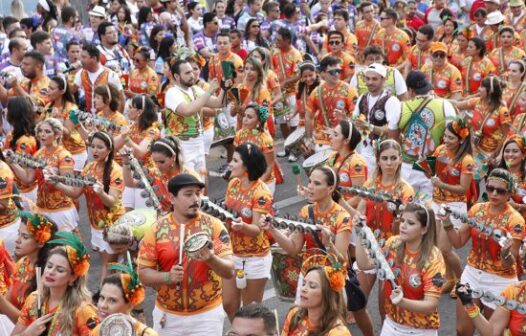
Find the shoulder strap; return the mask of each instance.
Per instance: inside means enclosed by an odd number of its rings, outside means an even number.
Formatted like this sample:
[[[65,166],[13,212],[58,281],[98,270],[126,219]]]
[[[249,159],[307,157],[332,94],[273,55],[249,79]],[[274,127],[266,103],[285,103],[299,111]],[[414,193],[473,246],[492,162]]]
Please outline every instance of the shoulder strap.
[[[321,250],[326,251],[326,249],[321,240],[319,236],[319,232],[318,231],[314,231],[313,236],[314,239],[317,244]],[[315,225],[314,205],[313,204],[309,204],[308,207],[308,211],[309,217]]]
[[[320,106],[320,112],[321,112],[326,126],[329,127],[331,126],[328,119],[327,115],[327,111],[324,103],[322,91],[322,84],[319,84],[317,88],[318,98]]]

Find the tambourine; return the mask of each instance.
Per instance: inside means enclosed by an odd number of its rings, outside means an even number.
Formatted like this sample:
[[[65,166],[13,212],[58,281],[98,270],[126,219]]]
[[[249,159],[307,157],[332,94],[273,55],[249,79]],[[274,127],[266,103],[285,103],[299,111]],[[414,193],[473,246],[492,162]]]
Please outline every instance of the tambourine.
[[[119,313],[108,316],[101,324],[100,331],[100,336],[136,336],[134,325],[134,322],[129,315]]]
[[[199,232],[189,236],[185,241],[183,248],[190,258],[195,258],[199,252],[205,248],[211,249],[213,246],[213,244],[208,233],[204,232]]]

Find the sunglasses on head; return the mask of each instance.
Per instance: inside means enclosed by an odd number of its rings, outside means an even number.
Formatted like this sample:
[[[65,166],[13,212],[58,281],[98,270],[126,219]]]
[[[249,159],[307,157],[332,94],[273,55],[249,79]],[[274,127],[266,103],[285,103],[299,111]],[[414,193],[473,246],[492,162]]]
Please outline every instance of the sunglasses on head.
[[[340,45],[341,43],[341,41],[329,41],[329,45]]]
[[[340,69],[334,69],[326,71],[331,75],[337,75],[341,74],[342,70]]]
[[[492,194],[493,192],[497,192],[498,195],[505,195],[508,191],[507,189],[499,188],[495,187],[491,185],[488,185],[486,188],[486,192],[487,190],[488,194]]]

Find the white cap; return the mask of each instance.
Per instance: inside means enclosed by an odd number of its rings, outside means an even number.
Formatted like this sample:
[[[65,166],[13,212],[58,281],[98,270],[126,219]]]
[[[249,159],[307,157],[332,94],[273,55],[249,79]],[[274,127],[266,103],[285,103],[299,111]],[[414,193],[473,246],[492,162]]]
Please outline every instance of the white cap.
[[[387,74],[387,70],[385,66],[379,63],[374,63],[365,68],[365,72],[374,72],[381,76],[381,77],[386,78]]]
[[[99,17],[106,18],[106,10],[101,6],[94,6],[92,10],[89,11],[89,15],[91,16],[95,16]]]
[[[489,13],[486,18],[485,24],[488,25],[493,25],[497,24],[502,23],[505,19],[504,15],[499,11],[494,11],[496,12]]]

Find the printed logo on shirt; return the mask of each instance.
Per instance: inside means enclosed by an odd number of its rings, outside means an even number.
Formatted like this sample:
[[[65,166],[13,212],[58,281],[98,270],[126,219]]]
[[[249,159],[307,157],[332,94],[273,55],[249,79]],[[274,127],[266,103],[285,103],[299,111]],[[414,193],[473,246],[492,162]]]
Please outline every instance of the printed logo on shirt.
[[[433,276],[432,281],[432,283],[437,287],[442,287],[444,283],[444,279],[441,273],[437,273]]]
[[[0,189],[2,189],[2,190],[6,188],[8,184],[6,180],[0,177]]]

